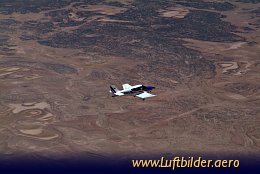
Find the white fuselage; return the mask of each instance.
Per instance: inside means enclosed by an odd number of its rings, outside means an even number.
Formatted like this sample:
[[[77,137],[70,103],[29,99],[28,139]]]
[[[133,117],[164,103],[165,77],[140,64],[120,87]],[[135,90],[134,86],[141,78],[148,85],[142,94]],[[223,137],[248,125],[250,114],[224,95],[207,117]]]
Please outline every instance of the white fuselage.
[[[141,90],[142,85],[134,85],[136,86],[131,86],[131,88],[129,88],[117,91],[117,92],[113,94],[117,96],[128,95],[135,95],[139,94],[143,92],[142,88]],[[138,90],[135,90],[136,89]]]

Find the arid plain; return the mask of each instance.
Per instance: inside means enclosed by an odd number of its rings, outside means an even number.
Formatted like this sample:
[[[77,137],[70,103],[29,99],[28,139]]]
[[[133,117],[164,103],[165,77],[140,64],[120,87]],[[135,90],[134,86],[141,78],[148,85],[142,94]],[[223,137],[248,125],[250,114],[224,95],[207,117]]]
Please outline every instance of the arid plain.
[[[12,2],[4,0],[0,2],[0,154],[10,156],[18,154],[39,154],[49,156],[80,153],[96,156],[150,154],[184,152],[218,154],[260,154],[260,5],[256,0],[205,1],[174,1],[126,0],[122,1],[102,0],[75,1],[71,0],[45,0]],[[123,83],[153,85],[157,88],[152,92],[158,96],[145,101],[132,97],[124,97],[112,98],[109,92],[109,85],[114,84],[120,89]]]

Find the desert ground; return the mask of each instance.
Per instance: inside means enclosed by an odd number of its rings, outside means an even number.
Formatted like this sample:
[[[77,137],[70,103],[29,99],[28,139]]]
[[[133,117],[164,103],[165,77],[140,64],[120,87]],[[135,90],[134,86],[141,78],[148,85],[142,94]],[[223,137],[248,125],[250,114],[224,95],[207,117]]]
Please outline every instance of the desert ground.
[[[155,1],[145,0],[56,0],[14,1],[2,0],[0,4],[0,154],[11,156],[18,154],[38,154],[46,156],[82,153],[97,156],[149,154],[184,152],[212,154],[260,154],[260,6],[258,0],[224,0],[220,1],[208,0],[198,1],[180,0]],[[110,97],[109,86],[113,84],[120,88],[123,83],[151,85],[157,87],[152,93],[158,96],[143,101],[133,97]]]

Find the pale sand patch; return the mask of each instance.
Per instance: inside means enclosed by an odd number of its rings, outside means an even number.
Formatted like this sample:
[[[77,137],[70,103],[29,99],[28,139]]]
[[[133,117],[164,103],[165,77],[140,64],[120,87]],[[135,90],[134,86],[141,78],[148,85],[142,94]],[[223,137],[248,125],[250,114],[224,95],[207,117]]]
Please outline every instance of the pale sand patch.
[[[183,40],[187,42],[183,44],[190,48],[198,50],[203,52],[216,53],[222,52],[224,51],[235,50],[243,47],[246,43],[247,42],[238,42],[226,43],[214,42],[198,40],[186,38],[182,39]]]
[[[111,19],[107,16],[97,15],[93,16],[92,16],[88,18],[88,22],[94,21],[107,22],[118,22],[125,23],[129,23],[132,21],[117,20]]]
[[[26,71],[30,70],[26,68],[13,67],[10,67],[6,68],[1,68],[0,71],[0,78],[1,76],[10,75],[20,71]],[[12,75],[12,77],[16,77],[19,78],[24,76],[22,75]]]
[[[229,46],[229,48],[223,50],[228,50],[237,49],[241,47],[245,44],[247,43],[245,42],[239,42],[235,43],[231,43]]]
[[[84,10],[92,12],[97,12],[103,14],[110,15],[114,15],[116,14],[125,12],[127,9],[125,8],[112,6],[106,5],[90,5],[82,7],[84,8]]]
[[[28,103],[24,103],[21,105],[26,106],[31,106],[35,104],[35,102],[26,102]]]
[[[43,77],[38,74],[33,74],[29,76],[25,76],[24,79],[29,80],[37,79],[38,78]]]
[[[125,23],[130,23],[130,21],[118,20],[112,19],[105,17],[99,19],[96,21],[105,22],[112,22]]]
[[[236,62],[229,62],[225,63],[219,63],[220,67],[222,67],[223,68],[222,73],[226,73],[230,70],[234,70],[239,68],[238,63]]]
[[[189,10],[184,8],[176,7],[178,8],[170,8],[166,10],[161,10],[157,11],[159,12],[161,16],[168,17],[180,18],[184,18],[189,12]]]
[[[60,137],[58,136],[60,135],[56,134],[52,136],[50,136],[46,137],[48,136],[44,137],[37,137],[37,139],[46,140],[50,140]]]
[[[33,109],[35,110],[29,110],[29,113],[33,115],[39,115],[43,113],[43,111],[38,109]]]
[[[12,71],[16,71],[20,69],[19,67],[13,67],[9,68],[4,68],[0,69],[0,71],[5,71],[9,72]]]
[[[241,75],[245,73],[245,71],[238,71],[238,72],[233,75]]]
[[[37,13],[27,13],[23,14],[19,13],[13,13],[8,15],[8,18],[14,19],[18,21],[28,21],[32,20],[35,21],[39,21],[43,19],[47,19],[47,18],[44,14],[44,12],[41,12]],[[0,13],[0,19],[7,19],[7,15],[1,15]]]
[[[7,72],[0,74],[0,78],[2,76],[13,74],[15,72]]]
[[[9,67],[7,68],[1,68],[0,71],[0,78],[2,76],[9,75],[14,73],[20,69],[19,67]]]
[[[42,102],[38,103],[31,103],[15,104],[9,104],[10,107],[13,108],[13,113],[17,114],[18,113],[24,110],[31,109],[43,109],[48,108],[51,106],[47,103],[45,102]]]
[[[240,100],[247,98],[239,94],[228,94],[227,96],[233,99]]]
[[[75,13],[71,12],[69,13],[69,17],[71,20],[78,21],[79,22],[84,21],[85,18],[84,17],[80,17]]]
[[[219,65],[223,68],[229,67],[233,65],[232,63],[224,63]]]
[[[38,119],[38,120],[43,121],[47,121],[53,118],[53,114],[49,113],[44,116]]]
[[[47,140],[46,141],[54,139],[59,137],[59,135],[57,134],[55,134],[51,136],[41,136],[41,137],[28,134],[16,134],[18,135],[31,138],[43,140]]]
[[[38,135],[42,133],[43,131],[43,129],[42,128],[39,128],[35,129],[20,129],[19,131],[24,134],[33,135]]]
[[[174,80],[172,80],[170,79],[171,82],[175,84],[179,84],[181,82]]]
[[[22,84],[25,82],[21,81],[13,81],[9,83],[15,85]]]
[[[250,67],[253,65],[254,65],[255,62],[254,62],[245,61],[241,62],[246,64],[244,68],[244,69],[239,71],[235,74],[233,75],[241,75],[247,73],[250,69],[251,71]]]
[[[134,0],[106,0],[106,2],[118,2],[122,4],[127,5],[131,4],[133,1]]]

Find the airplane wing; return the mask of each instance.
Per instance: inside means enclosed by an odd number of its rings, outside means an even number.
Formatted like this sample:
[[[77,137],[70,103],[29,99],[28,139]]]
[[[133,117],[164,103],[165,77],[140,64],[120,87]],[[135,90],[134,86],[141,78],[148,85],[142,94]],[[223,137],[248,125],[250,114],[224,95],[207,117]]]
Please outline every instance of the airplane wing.
[[[127,84],[123,84],[122,87],[123,85],[123,89],[131,89],[133,87],[131,85]]]
[[[145,92],[142,93],[137,95],[136,96],[142,99],[148,98],[156,96],[157,95],[155,95]]]

